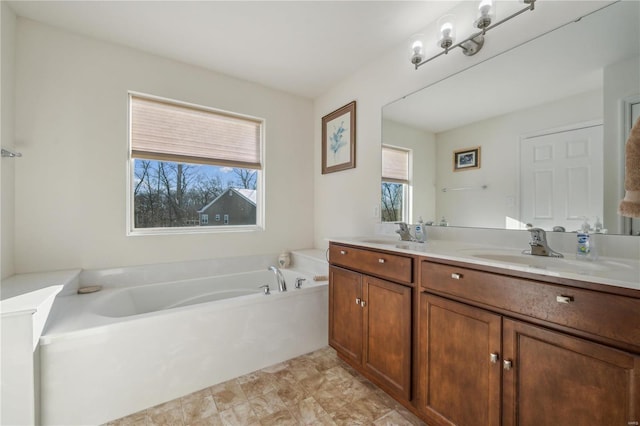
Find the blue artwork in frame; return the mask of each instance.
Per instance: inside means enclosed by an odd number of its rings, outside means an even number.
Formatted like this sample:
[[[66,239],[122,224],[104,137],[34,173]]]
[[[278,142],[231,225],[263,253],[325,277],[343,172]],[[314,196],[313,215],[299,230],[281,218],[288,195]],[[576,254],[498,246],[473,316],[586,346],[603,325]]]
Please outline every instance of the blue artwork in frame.
[[[355,150],[356,128],[356,100],[327,115],[322,118],[322,174],[325,174],[346,169],[355,168]]]

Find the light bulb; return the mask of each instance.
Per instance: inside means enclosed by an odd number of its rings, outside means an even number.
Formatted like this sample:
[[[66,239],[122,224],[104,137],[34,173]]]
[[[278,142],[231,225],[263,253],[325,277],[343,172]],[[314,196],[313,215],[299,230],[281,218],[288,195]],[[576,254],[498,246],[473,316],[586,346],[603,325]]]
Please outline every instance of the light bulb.
[[[412,50],[414,54],[419,54],[421,53],[423,48],[423,44],[422,41],[418,40],[415,40],[412,45]]]
[[[420,63],[424,58],[424,53],[423,34],[416,34],[410,39],[409,48],[409,52],[411,63],[415,65]]]
[[[448,38],[450,37],[453,30],[453,26],[450,22],[446,22],[441,26],[440,31],[441,33],[443,38]]]
[[[492,0],[482,0],[479,5],[479,11],[482,17],[483,16],[489,15],[490,12],[492,7]]]
[[[490,26],[495,16],[495,5],[493,4],[493,0],[481,0],[478,7],[478,18],[474,22],[474,26],[484,31],[486,29]]]
[[[441,17],[437,22],[438,38],[437,45],[443,49],[447,49],[454,44],[455,36],[455,29],[454,24],[455,16],[449,14]]]

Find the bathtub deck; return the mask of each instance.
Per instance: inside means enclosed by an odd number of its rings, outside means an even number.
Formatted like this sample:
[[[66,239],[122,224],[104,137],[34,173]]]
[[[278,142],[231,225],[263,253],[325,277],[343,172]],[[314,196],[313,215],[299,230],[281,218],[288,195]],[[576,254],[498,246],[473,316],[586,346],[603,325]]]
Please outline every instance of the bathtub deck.
[[[150,426],[171,424],[175,426],[184,425],[305,425],[309,424],[338,425],[368,424],[379,425],[425,425],[420,420],[338,358],[334,350],[328,347],[202,390],[108,423],[107,426],[142,425]]]

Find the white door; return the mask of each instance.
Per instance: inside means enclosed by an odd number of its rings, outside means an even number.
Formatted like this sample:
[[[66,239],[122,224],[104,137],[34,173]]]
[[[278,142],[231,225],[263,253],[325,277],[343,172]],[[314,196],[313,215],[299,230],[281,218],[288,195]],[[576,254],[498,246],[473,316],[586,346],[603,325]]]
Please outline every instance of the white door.
[[[520,219],[523,224],[528,224],[548,230],[552,230],[554,226],[562,226],[568,231],[576,231],[587,216],[592,226],[598,216],[602,222],[603,216],[603,138],[602,124],[529,137],[521,140],[520,154],[520,184],[521,190]]]

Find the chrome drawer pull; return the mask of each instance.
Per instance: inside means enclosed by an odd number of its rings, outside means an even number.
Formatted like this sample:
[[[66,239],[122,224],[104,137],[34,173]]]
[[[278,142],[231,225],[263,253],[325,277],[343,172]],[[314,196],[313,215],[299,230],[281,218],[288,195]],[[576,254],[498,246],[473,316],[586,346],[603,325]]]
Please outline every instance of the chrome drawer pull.
[[[499,354],[497,353],[491,353],[490,356],[490,361],[492,364],[496,364],[498,362],[499,358]]]
[[[356,298],[355,301],[355,302],[358,306],[359,304],[360,306],[361,300],[360,298]]]
[[[573,297],[569,296],[568,296],[558,295],[560,296],[556,296],[556,300],[558,303],[562,303],[567,304],[573,301]]]
[[[385,259],[380,258],[379,257],[378,262],[382,264],[385,263]]]
[[[341,255],[346,255],[346,251],[342,250],[340,252]]]
[[[362,300],[360,304],[360,305],[363,309],[366,305],[366,301]]]
[[[451,276],[452,279],[460,280],[463,276],[462,274],[456,273],[452,273]]]
[[[503,366],[504,370],[511,370],[512,366],[512,361],[506,360],[503,361]]]

